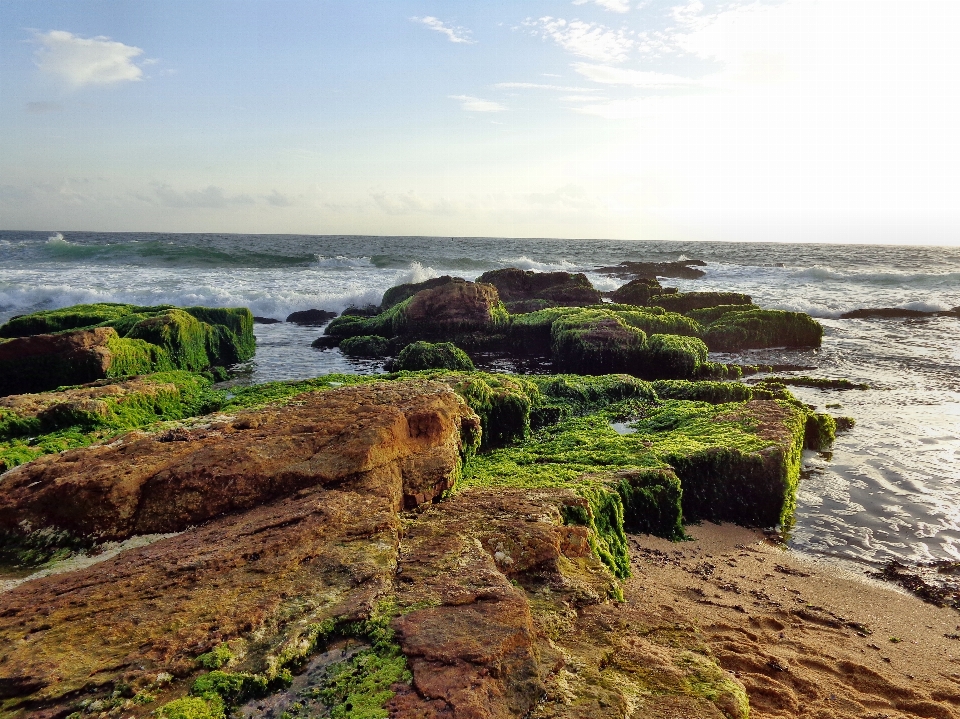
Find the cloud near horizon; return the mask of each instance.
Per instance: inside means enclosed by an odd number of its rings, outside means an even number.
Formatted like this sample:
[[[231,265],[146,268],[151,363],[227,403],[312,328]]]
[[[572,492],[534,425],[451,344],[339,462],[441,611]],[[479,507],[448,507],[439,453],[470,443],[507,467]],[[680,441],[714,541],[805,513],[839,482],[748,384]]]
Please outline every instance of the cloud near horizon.
[[[103,37],[84,38],[63,30],[53,30],[47,33],[37,33],[35,40],[40,45],[35,53],[35,61],[40,71],[56,77],[76,88],[91,85],[107,85],[131,81],[140,81],[143,77],[143,70],[132,61],[144,53],[143,49]]]

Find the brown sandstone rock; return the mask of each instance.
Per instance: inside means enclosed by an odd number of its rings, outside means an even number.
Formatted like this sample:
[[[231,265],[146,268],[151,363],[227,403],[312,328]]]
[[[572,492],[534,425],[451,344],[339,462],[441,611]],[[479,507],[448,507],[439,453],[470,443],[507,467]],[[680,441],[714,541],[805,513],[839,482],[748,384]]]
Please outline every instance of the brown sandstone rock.
[[[488,284],[459,281],[452,281],[437,287],[418,292],[404,311],[404,325],[402,334],[425,336],[447,336],[451,333],[465,331],[490,329],[501,319],[505,317],[496,288]]]
[[[445,384],[420,382],[374,383],[306,396],[289,406],[242,413],[230,421],[217,422],[207,427],[146,436],[134,433],[115,443],[46,456],[8,472],[0,480],[0,530],[11,532],[27,525],[31,531],[50,528],[102,539],[123,539],[132,535],[179,531],[224,513],[247,509],[307,487],[340,484],[366,472],[388,466],[398,473],[400,501],[410,507],[432,498],[450,486],[461,448],[461,429],[479,420]]]
[[[59,384],[81,384],[105,377],[113,361],[113,355],[107,346],[110,339],[119,337],[113,328],[96,328],[89,330],[81,330],[57,334],[44,334],[12,339],[0,343],[0,366],[4,371],[0,373],[0,396],[17,393],[36,392],[52,389],[51,377]]]

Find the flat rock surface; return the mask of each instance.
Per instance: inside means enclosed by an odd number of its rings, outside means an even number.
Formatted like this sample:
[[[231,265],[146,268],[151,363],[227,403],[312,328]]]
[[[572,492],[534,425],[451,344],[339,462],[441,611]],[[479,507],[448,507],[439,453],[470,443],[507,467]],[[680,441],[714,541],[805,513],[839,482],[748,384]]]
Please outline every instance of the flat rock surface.
[[[154,435],[131,434],[110,444],[49,455],[5,473],[0,480],[0,530],[56,528],[75,534],[115,540],[133,535],[178,531],[227,512],[243,510],[307,487],[339,484],[376,469],[392,466],[399,476],[397,501],[413,506],[449,487],[451,470],[458,464],[462,424],[477,421],[465,404],[444,384],[412,381],[373,384],[305,395],[291,405],[241,413],[201,428],[172,430]]]

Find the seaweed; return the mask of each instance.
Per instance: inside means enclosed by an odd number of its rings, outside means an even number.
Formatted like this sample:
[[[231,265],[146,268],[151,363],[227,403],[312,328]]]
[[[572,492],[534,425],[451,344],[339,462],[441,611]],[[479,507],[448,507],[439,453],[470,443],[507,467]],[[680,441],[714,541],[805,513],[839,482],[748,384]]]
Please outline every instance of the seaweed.
[[[389,354],[390,344],[388,339],[380,336],[372,335],[363,335],[361,336],[348,337],[339,342],[339,346],[340,350],[344,355],[356,357],[380,357]]]
[[[434,343],[419,341],[409,344],[403,348],[391,365],[391,369],[395,371],[411,371],[435,369],[444,369],[456,371],[471,371],[475,366],[467,354],[450,342]]]
[[[711,351],[736,351],[749,348],[820,346],[823,332],[822,326],[805,313],[771,310],[752,309],[741,312],[726,313],[707,326],[703,337]]]
[[[749,295],[733,292],[688,292],[656,295],[649,298],[648,304],[661,307],[668,311],[680,313],[688,313],[694,310],[716,307],[726,305],[750,305],[752,301]]]

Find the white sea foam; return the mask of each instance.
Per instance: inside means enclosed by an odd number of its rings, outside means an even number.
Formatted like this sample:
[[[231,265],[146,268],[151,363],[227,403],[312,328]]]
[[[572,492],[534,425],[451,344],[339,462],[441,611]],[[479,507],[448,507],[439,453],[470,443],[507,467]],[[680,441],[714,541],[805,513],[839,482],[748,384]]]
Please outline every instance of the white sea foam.
[[[502,260],[505,267],[513,267],[540,272],[570,271],[576,268],[576,264],[563,260],[556,262],[539,262],[524,255],[516,258]]]

